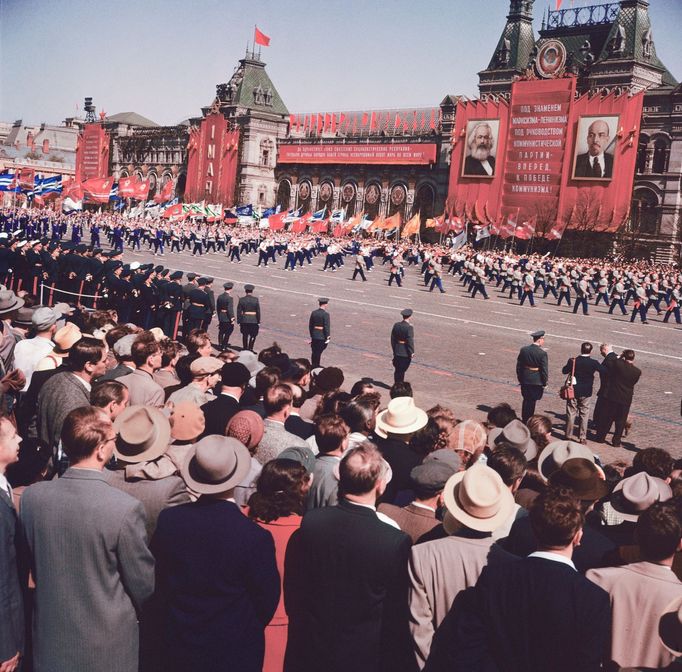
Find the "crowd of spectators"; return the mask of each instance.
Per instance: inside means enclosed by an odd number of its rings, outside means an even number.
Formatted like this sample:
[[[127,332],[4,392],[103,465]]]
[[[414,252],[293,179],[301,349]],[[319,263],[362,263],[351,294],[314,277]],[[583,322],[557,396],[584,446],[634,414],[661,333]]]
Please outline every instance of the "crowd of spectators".
[[[1,341],[3,409],[0,428],[0,671],[74,672],[189,671],[289,672],[578,671],[632,669],[673,669],[682,649],[682,464],[657,446],[638,449],[631,463],[603,464],[584,443],[560,438],[548,417],[536,414],[523,423],[508,403],[491,406],[485,422],[455,416],[446,399],[432,408],[420,408],[418,385],[397,382],[386,396],[371,379],[349,380],[338,366],[317,369],[274,344],[258,353],[225,351],[215,356],[207,332],[194,331],[184,345],[167,339],[160,330],[121,325],[108,310],[65,316],[59,309],[28,308],[26,329],[17,329],[9,312],[3,315]]]

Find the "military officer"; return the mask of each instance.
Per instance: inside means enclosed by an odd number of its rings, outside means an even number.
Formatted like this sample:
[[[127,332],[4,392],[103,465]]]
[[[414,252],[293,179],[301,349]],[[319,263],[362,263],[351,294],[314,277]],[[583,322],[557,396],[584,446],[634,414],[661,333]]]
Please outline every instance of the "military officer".
[[[541,399],[548,380],[548,357],[546,352],[543,348],[544,343],[545,331],[541,330],[531,333],[533,343],[520,349],[516,365],[517,378],[521,386],[521,391],[523,399],[522,410],[522,420],[524,424],[535,412],[535,403]]]
[[[318,299],[319,308],[313,311],[310,316],[309,323],[309,329],[311,349],[311,359],[312,367],[316,368],[320,367],[320,361],[322,352],[326,349],[330,339],[330,317],[327,308],[329,302],[328,298],[322,297]]]
[[[203,277],[198,279],[198,286],[189,293],[189,304],[187,312],[188,318],[188,330],[187,335],[194,329],[203,329],[207,313],[210,311],[209,295],[204,291],[209,279]]]
[[[413,313],[412,309],[406,308],[401,311],[402,321],[396,322],[393,326],[391,333],[391,345],[393,353],[394,382],[404,382],[405,374],[411,363],[414,353],[414,329],[410,321],[410,319]]]
[[[209,308],[206,313],[205,319],[202,328],[207,331],[208,331],[214,315],[216,307],[216,301],[214,292],[212,287],[213,287],[214,278],[208,276],[205,288],[204,289],[209,299]]]
[[[240,326],[243,342],[243,350],[253,350],[256,338],[259,332],[260,316],[260,309],[259,300],[252,295],[255,288],[250,284],[246,284],[244,288],[246,295],[239,299],[237,307],[237,322]]]
[[[218,338],[218,346],[221,351],[226,350],[229,346],[229,341],[234,329],[235,318],[234,307],[234,300],[230,292],[233,287],[233,282],[225,282],[223,285],[224,292],[217,297],[216,304],[217,314],[219,327]]]
[[[183,308],[183,289],[179,282],[183,276],[183,271],[175,271],[169,275],[169,282],[164,285],[162,292],[162,314],[163,318],[162,327],[165,335],[173,340],[177,339],[180,320]]]
[[[182,287],[183,301],[183,310],[182,323],[183,337],[187,337],[189,333],[189,311],[190,301],[189,297],[192,291],[196,289],[198,286],[195,281],[198,275],[192,272],[186,275],[188,282]]]

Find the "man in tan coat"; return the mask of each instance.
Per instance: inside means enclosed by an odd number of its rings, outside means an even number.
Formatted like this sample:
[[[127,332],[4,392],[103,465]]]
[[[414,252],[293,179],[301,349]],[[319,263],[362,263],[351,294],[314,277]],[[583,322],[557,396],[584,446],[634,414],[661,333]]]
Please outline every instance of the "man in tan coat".
[[[409,562],[410,586],[409,590],[410,626],[417,662],[420,669],[424,668],[435,632],[449,611],[455,598],[460,591],[475,585],[484,567],[490,563],[503,562],[515,558],[494,543],[492,532],[509,518],[514,508],[513,496],[497,473],[485,465],[476,465],[451,477],[446,484],[443,493],[446,512],[443,523],[448,537],[413,546]]]
[[[663,645],[658,636],[659,617],[672,600],[682,598],[682,584],[671,570],[674,554],[682,548],[682,527],[674,506],[667,502],[657,502],[639,516],[635,533],[643,561],[619,567],[589,570],[585,576],[609,593],[612,613],[611,659],[617,668],[665,668],[676,659]]]

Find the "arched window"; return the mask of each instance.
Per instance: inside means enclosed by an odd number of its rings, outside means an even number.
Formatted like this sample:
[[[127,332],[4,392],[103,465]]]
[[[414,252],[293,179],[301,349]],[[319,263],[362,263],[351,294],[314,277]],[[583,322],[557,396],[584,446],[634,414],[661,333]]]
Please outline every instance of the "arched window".
[[[276,205],[280,206],[282,211],[286,210],[289,208],[291,193],[291,182],[287,179],[282,179],[279,183],[277,188],[277,192]]]
[[[389,193],[389,200],[388,215],[390,216],[396,213],[400,213],[404,218],[406,214],[406,210],[407,190],[404,184],[399,183],[392,186]]]
[[[640,135],[638,145],[637,155],[636,170],[637,174],[642,174],[646,172],[647,150],[649,141],[649,137],[645,135]]]
[[[297,208],[303,208],[303,215],[310,210],[311,199],[312,189],[310,182],[305,180],[298,184],[298,199]]]
[[[357,185],[353,182],[346,182],[341,189],[341,207],[345,208],[347,217],[349,218],[355,214],[355,209],[357,193]]]
[[[334,189],[334,187],[332,183],[328,181],[323,181],[320,185],[318,193],[317,211],[326,206],[331,211]]]
[[[668,148],[668,143],[662,138],[660,138],[655,141],[652,167],[652,172],[657,174],[666,173],[668,168],[668,157],[669,153]]]
[[[418,188],[412,211],[414,215],[418,211],[421,215],[421,221],[424,222],[428,219],[433,217],[434,212],[435,196],[434,188],[429,184],[424,184]]]
[[[633,230],[641,234],[655,234],[657,233],[660,216],[658,205],[658,196],[650,189],[638,189],[633,196],[631,212]]]
[[[381,186],[377,183],[370,183],[365,189],[364,210],[369,219],[374,219],[378,216],[381,203]]]
[[[262,167],[269,168],[272,164],[274,156],[274,143],[270,138],[266,138],[260,142],[260,154],[259,165]]]

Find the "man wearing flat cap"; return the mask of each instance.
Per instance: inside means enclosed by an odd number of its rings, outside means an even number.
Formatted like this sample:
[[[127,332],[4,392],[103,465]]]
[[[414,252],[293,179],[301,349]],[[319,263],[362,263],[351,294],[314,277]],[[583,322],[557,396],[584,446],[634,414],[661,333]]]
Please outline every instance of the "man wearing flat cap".
[[[313,369],[320,367],[321,354],[326,348],[330,339],[330,317],[327,308],[330,299],[322,297],[318,299],[319,308],[313,311],[310,316],[309,323],[309,332],[311,340],[311,361]]]
[[[240,326],[242,335],[244,350],[254,350],[255,341],[259,331],[260,317],[261,319],[259,300],[253,296],[254,286],[251,284],[245,284],[244,289],[246,294],[239,299],[237,307],[237,322]]]
[[[234,329],[235,318],[234,305],[234,300],[230,292],[233,288],[233,282],[225,282],[223,285],[223,293],[217,297],[216,306],[219,327],[218,336],[218,347],[220,351],[225,351],[229,346],[229,341]]]
[[[391,344],[393,355],[394,377],[394,382],[404,382],[405,374],[411,363],[414,353],[414,331],[413,327],[410,323],[410,319],[413,313],[412,309],[406,308],[401,311],[402,321],[396,322],[393,326],[391,334]]]
[[[530,333],[533,343],[521,348],[517,357],[516,370],[517,379],[520,385],[523,399],[522,410],[522,420],[524,424],[535,412],[536,403],[541,399],[548,380],[548,357],[546,352],[543,348],[544,343],[545,331],[540,330]]]

